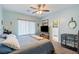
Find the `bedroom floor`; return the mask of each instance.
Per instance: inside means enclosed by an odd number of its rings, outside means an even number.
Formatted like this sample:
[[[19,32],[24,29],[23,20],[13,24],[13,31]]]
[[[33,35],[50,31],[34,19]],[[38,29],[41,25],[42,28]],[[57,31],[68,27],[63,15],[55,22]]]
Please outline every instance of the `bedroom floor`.
[[[58,54],[77,54],[77,52],[71,50],[66,48],[62,47],[60,43],[59,43],[54,40],[52,42],[54,46],[55,50],[55,53]]]

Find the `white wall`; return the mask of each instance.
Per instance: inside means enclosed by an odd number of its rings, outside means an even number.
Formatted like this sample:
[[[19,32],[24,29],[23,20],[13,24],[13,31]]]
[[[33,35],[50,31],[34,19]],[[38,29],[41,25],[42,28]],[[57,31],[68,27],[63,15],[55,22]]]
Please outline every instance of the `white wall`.
[[[77,34],[79,29],[79,6],[75,6],[75,7],[66,8],[64,9],[51,14],[48,16],[42,19],[49,19],[49,23],[50,31],[50,38],[54,37],[53,36],[53,31],[52,33],[53,28],[52,25],[53,27],[52,22],[52,21],[56,19],[56,20],[60,20],[59,29],[59,43],[61,40],[60,41],[61,37],[61,34],[66,33],[73,34]],[[68,25],[68,23],[71,19],[72,16],[77,23],[77,26],[74,30],[69,28]]]
[[[33,21],[37,23],[35,24],[38,24],[40,20],[41,19],[31,16],[30,16],[16,12],[11,11],[7,10],[3,10],[3,16],[4,20],[3,18],[4,22],[4,27],[7,28],[7,29],[12,31],[12,33],[18,35],[18,20],[21,20],[19,19],[24,20]],[[40,32],[37,30],[38,26],[36,25],[37,26],[36,29],[36,33]],[[12,24],[9,23],[12,22]]]
[[[3,19],[2,14],[2,5],[0,5],[0,34],[4,33],[3,32],[3,27],[2,23],[1,23]]]

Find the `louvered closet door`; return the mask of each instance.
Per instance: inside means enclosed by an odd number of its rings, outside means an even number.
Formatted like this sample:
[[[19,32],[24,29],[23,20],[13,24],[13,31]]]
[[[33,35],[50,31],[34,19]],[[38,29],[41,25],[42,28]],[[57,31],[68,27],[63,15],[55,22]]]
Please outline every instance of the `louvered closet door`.
[[[35,30],[36,26],[35,28],[35,22],[29,22],[29,34],[35,34]]]
[[[35,34],[35,30],[36,26],[35,28],[35,22],[26,21],[22,20],[18,20],[18,35],[24,35],[31,34]]]

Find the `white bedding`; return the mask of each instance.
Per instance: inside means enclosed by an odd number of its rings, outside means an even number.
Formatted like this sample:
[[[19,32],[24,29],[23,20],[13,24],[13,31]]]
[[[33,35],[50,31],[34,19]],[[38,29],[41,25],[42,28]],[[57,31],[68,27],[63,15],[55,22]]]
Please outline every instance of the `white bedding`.
[[[20,52],[29,50],[30,48],[34,48],[35,47],[46,43],[50,41],[48,40],[46,40],[42,39],[44,40],[39,40],[31,36],[20,36],[17,38],[20,45],[20,48],[22,49],[17,50],[12,52],[11,54],[18,53]]]
[[[39,40],[31,36],[20,36],[16,39],[18,39],[20,46],[22,49],[25,48],[27,48],[35,46],[46,43],[47,42],[49,42],[49,40],[44,40],[46,39],[40,40]]]
[[[3,42],[2,40],[2,44],[4,44],[4,45],[14,49],[20,49],[20,46],[18,41],[15,36],[16,35],[7,35],[7,37]]]

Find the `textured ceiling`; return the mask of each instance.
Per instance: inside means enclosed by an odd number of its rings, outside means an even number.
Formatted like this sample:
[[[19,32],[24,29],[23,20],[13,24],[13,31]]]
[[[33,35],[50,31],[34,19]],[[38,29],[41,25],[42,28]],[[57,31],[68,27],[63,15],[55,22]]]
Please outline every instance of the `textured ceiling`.
[[[32,14],[33,10],[34,12],[35,10],[30,8],[31,6],[36,7],[38,5],[36,4],[4,4],[3,7],[4,9],[17,12],[21,13],[32,16],[39,17],[40,18],[50,14],[51,13],[53,13],[57,11],[61,10],[65,8],[68,8],[73,6],[77,6],[78,5],[68,4],[63,4],[65,5],[61,4],[47,4],[47,6],[50,11],[51,12],[46,12],[41,15],[35,14],[37,13]]]

